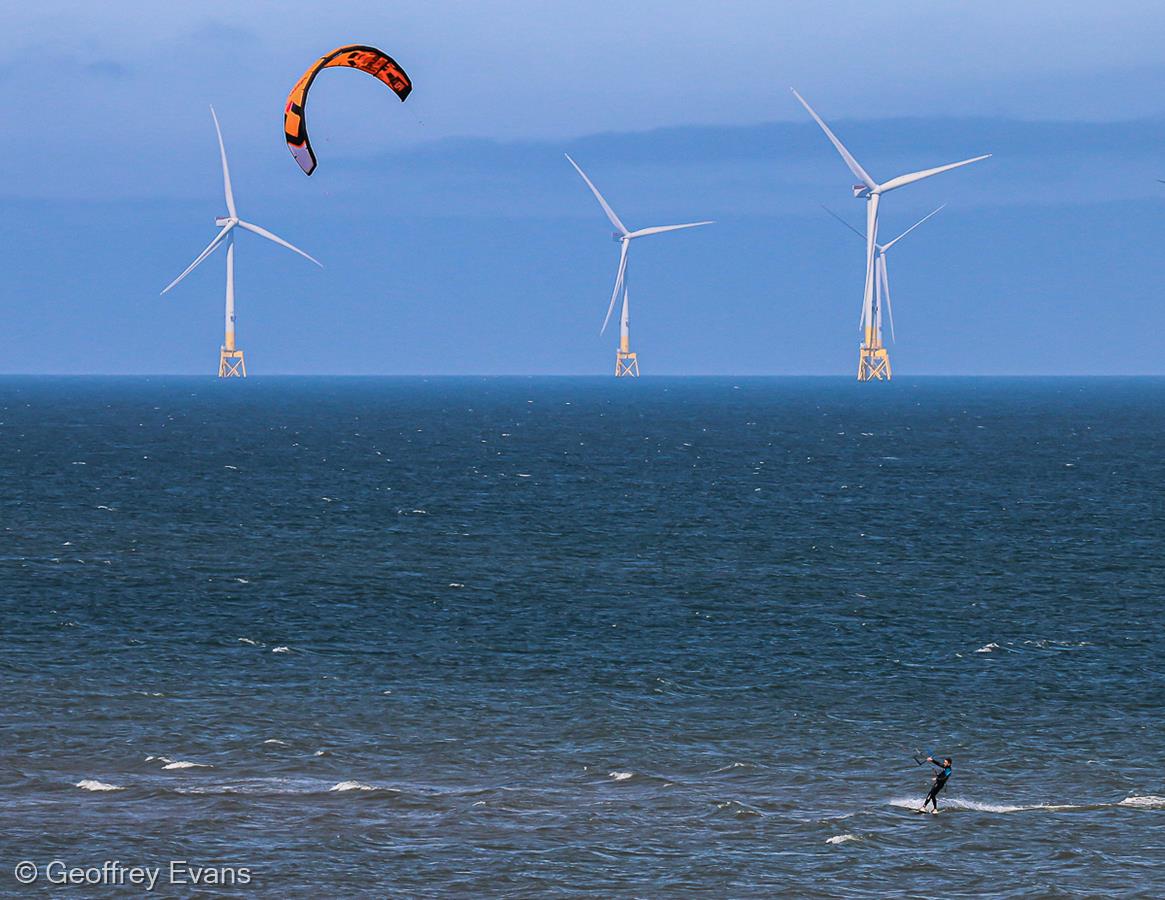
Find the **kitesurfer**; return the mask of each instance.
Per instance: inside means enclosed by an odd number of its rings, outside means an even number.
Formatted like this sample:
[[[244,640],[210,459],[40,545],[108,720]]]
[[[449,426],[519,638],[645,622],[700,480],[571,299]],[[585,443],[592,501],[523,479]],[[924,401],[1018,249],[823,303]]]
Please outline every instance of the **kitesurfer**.
[[[937,800],[937,794],[941,792],[952,773],[952,760],[948,757],[943,758],[941,763],[929,756],[925,760],[936,767],[933,784],[922,805],[920,812],[925,812],[927,803],[932,803],[934,813],[938,813]]]

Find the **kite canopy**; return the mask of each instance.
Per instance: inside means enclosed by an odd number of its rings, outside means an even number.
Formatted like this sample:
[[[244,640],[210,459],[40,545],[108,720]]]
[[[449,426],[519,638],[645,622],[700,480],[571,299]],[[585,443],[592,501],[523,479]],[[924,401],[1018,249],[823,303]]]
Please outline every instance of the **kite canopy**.
[[[305,110],[308,92],[317,74],[324,68],[339,66],[358,69],[372,75],[393,90],[403,102],[412,90],[411,80],[395,61],[381,50],[366,45],[347,45],[336,49],[317,60],[301,77],[290,92],[285,108],[285,137],[292,155],[306,174],[311,175],[317,164],[316,157],[311,147],[306,127]]]

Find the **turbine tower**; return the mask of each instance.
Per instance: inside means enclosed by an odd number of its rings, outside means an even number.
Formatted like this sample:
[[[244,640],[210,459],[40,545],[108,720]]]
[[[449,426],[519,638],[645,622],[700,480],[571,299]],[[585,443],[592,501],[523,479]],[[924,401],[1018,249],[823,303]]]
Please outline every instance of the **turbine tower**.
[[[622,291],[622,306],[620,324],[620,342],[616,356],[615,377],[639,377],[637,354],[629,349],[629,296],[626,283],[626,274],[630,242],[634,239],[645,236],[712,224],[711,220],[684,224],[652,227],[631,231],[627,229],[592,182],[574,160],[566,153],[568,160],[582,178],[596,198],[609,220],[617,230],[611,237],[621,245],[619,262],[614,287],[609,306],[599,334],[604,333],[620,293]]]
[[[224,342],[220,349],[220,361],[218,374],[219,378],[246,377],[244,354],[235,344],[234,252],[236,227],[249,231],[293,251],[322,267],[318,260],[274,234],[261,227],[239,219],[235,204],[225,149],[217,117],[212,106],[211,111],[218,139],[224,183],[224,192],[227,215],[216,218],[215,223],[221,228],[217,235],[195,260],[160,293],[165,294],[180,282],[215,251],[221,243],[226,243],[226,275],[225,330]]]
[[[883,194],[932,176],[988,158],[988,154],[957,162],[896,177],[882,183],[875,182],[800,94],[793,90],[793,94],[819,125],[852,172],[862,183],[853,186],[853,197],[866,199],[866,270],[861,321],[863,329],[863,337],[859,351],[858,381],[889,380],[891,375],[888,353],[883,344],[881,332],[881,316],[876,288],[877,274],[877,235],[880,198]],[[884,262],[881,269],[884,277]]]
[[[886,256],[891,248],[919,226],[942,210],[947,204],[943,204],[919,220],[895,238],[885,244],[875,244],[875,298],[874,309],[875,321],[867,324],[864,308],[859,326],[863,334],[870,325],[880,334],[883,302],[888,316],[892,341],[896,340],[894,332],[894,324],[888,279]],[[832,210],[823,206],[824,210],[860,238],[865,239],[861,232]],[[887,357],[885,378],[890,379],[890,365]]]

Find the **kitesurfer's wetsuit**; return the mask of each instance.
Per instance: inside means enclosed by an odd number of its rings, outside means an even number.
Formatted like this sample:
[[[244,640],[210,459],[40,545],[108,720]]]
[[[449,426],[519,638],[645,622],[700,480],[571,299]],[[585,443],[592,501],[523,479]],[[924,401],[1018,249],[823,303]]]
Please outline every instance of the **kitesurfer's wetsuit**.
[[[925,809],[928,802],[932,804],[934,809],[937,810],[937,795],[944,787],[952,772],[952,767],[930,760],[931,764],[937,767],[938,771],[935,774],[934,783],[921,808]]]

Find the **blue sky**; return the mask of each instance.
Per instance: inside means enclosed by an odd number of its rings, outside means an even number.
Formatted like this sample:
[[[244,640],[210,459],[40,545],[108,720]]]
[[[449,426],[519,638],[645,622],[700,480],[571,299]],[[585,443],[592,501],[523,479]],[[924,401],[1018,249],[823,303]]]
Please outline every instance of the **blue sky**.
[[[97,4],[48,2],[0,10],[0,104],[6,176],[0,191],[0,330],[10,348],[0,372],[212,373],[221,339],[223,258],[213,257],[164,299],[157,293],[208,241],[223,207],[209,103],[221,118],[241,213],[303,247],[326,263],[323,271],[256,239],[238,242],[239,339],[252,373],[442,373],[603,374],[611,368],[615,334],[597,335],[618,259],[608,223],[561,153],[574,154],[631,227],[714,217],[715,227],[638,241],[632,258],[633,338],[645,374],[849,374],[854,369],[863,264],[861,244],[820,210],[822,202],[860,224],[863,205],[849,196],[849,173],[787,90],[797,85],[877,178],[989,151],[993,159],[890,195],[883,208],[885,233],[895,233],[941,202],[949,206],[897,247],[889,260],[899,338],[891,357],[901,374],[1159,373],[1165,275],[1159,262],[1165,223],[1165,65],[1158,61],[1165,7],[1131,1],[1088,10],[1059,3],[510,2]],[[309,180],[298,171],[282,140],[282,102],[295,78],[316,56],[346,41],[372,43],[394,54],[415,80],[414,94],[404,106],[372,78],[329,72],[316,83],[308,113],[320,167]]]

